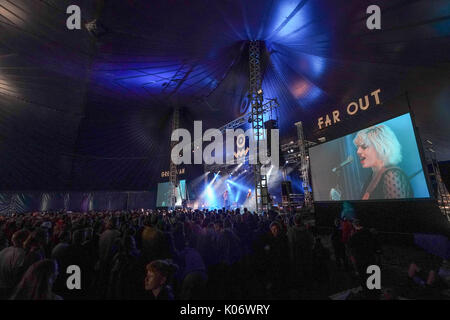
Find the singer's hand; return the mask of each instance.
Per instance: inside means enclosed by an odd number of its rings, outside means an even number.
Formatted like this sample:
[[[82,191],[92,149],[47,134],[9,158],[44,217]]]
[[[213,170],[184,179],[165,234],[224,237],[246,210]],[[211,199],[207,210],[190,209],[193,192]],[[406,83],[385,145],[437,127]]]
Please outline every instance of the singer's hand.
[[[337,201],[341,199],[341,193],[337,190],[334,188],[333,187],[330,191],[330,196],[331,200],[333,200]]]

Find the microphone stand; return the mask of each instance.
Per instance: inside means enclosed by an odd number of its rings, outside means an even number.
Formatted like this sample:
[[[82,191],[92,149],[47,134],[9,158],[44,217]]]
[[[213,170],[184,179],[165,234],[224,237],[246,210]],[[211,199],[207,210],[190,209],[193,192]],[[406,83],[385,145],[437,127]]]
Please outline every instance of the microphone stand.
[[[330,192],[330,196],[331,200],[341,200],[342,196],[342,193],[341,188],[339,183],[340,177],[341,168],[340,168],[333,172],[336,174],[336,183],[335,187],[332,188]],[[334,199],[333,196],[333,189],[338,195],[338,199]]]

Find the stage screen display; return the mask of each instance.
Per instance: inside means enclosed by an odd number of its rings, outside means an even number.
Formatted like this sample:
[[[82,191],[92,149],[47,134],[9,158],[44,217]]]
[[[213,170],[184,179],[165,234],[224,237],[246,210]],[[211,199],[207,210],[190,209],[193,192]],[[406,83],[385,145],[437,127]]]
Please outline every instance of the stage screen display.
[[[417,144],[410,114],[408,113],[334,140],[309,148],[313,193],[314,201],[372,200],[424,198],[429,198],[430,196]]]
[[[156,206],[159,207],[168,207],[170,204],[170,198],[171,194],[169,186],[171,182],[163,182],[165,183],[160,183],[158,184],[157,195],[157,202]],[[180,180],[179,183],[177,190],[177,198],[176,203],[177,207],[182,205],[182,200],[186,199],[186,181],[184,180]]]

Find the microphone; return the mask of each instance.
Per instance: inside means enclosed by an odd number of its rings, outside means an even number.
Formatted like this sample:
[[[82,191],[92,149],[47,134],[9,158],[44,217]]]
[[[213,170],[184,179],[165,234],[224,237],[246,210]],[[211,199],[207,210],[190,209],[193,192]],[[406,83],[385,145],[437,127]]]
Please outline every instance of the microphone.
[[[353,157],[352,156],[348,156],[346,160],[341,163],[336,167],[332,169],[332,172],[336,172],[336,171],[341,169],[345,166],[349,164],[353,161]]]

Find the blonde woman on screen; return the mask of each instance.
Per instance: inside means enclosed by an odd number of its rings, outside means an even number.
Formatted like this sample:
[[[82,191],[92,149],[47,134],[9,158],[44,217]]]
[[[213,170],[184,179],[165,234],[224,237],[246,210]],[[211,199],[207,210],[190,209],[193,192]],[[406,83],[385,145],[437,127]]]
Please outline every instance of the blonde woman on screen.
[[[362,168],[372,168],[372,175],[364,185],[363,190],[362,200],[375,199],[390,199],[413,198],[413,191],[409,179],[402,169],[396,166],[402,161],[401,146],[394,132],[386,125],[381,124],[359,131],[353,141],[357,149],[357,152]]]

